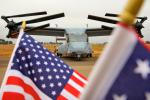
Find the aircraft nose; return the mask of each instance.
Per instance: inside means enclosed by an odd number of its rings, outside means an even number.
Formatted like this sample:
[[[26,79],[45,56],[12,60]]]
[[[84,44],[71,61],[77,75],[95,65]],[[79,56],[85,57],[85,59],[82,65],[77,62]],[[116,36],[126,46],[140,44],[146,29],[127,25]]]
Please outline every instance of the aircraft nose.
[[[69,46],[69,50],[70,52],[83,53],[88,50],[89,47],[88,47],[87,43],[82,43],[78,42],[80,43],[71,43]]]

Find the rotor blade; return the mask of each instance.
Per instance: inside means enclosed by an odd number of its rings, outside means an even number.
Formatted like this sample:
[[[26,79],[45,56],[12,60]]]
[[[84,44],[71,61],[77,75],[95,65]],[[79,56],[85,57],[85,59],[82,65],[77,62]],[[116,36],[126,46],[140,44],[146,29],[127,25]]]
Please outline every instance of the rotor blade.
[[[25,27],[28,29],[24,31],[26,32],[31,32],[35,30],[44,28],[49,26],[49,24],[44,24],[46,25],[42,25],[37,27]],[[8,33],[7,38],[17,38],[19,33],[20,32],[11,32],[9,29],[9,35]],[[31,34],[30,33],[30,35],[31,35]]]
[[[57,36],[64,37],[64,33],[65,35],[66,33],[65,29],[51,28],[45,28],[41,29],[38,29],[31,31],[28,32],[29,35],[35,35],[48,36]]]
[[[93,20],[105,22],[115,24],[119,22],[115,20],[114,20],[101,17],[90,15],[88,15],[88,19],[92,19]]]
[[[5,20],[6,23],[9,23],[9,21],[5,16],[1,16],[1,19]]]
[[[4,16],[7,18],[22,17],[31,16],[39,15],[43,15],[48,13],[45,11],[41,12],[37,12],[33,13],[22,14],[9,16]]]
[[[116,17],[120,16],[117,14],[106,13],[105,16]]]
[[[58,18],[63,17],[64,17],[64,13],[60,13],[60,14],[51,15],[39,18],[35,19],[29,20],[26,21],[27,24],[35,23],[45,21]],[[21,25],[22,23],[23,22],[19,22],[14,25]]]
[[[135,17],[138,19],[143,19],[147,20],[147,17]]]
[[[105,16],[115,17],[119,17],[119,14],[106,13]],[[138,19],[144,19],[145,18],[146,20],[146,17],[135,17]]]
[[[95,29],[86,29],[86,32],[85,33],[89,36],[87,37],[98,36],[107,36],[111,35],[112,30],[105,29],[97,28]]]
[[[35,30],[44,28],[49,26],[49,24],[45,24],[40,26],[34,27],[30,29],[25,30],[25,32],[27,32]]]
[[[113,29],[113,27],[109,27],[109,26],[102,25],[101,28],[111,30]]]

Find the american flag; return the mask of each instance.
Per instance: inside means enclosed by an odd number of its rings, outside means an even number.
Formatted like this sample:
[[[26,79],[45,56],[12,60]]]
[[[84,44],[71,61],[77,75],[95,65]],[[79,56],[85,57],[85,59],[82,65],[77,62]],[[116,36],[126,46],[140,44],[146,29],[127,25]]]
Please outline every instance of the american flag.
[[[3,86],[2,84],[0,95],[0,99],[5,100],[16,100],[14,99],[21,100],[52,100],[50,99],[57,100],[68,100],[66,99],[74,100],[78,99],[79,96],[82,92],[84,87],[87,82],[86,78],[85,78],[80,74],[62,61],[61,59],[50,52],[45,48],[43,47],[29,35],[23,34],[19,44],[16,50],[12,60],[10,69],[6,72],[5,78],[6,82]]]
[[[123,52],[128,55],[125,58],[125,64],[122,65],[122,67],[118,73],[117,77],[114,78],[114,82],[112,82],[111,86],[105,98],[105,100],[150,100],[150,63],[150,48],[146,47],[146,46],[143,41],[141,41],[135,34],[137,33],[133,31],[130,31],[130,34],[135,33],[134,36],[135,39],[133,39],[135,43],[131,44],[131,49],[129,53]],[[130,48],[125,48],[128,49]]]
[[[81,100],[150,100],[150,48],[146,47],[144,43],[137,35],[135,31],[132,27],[128,26],[123,23],[119,23],[116,29],[115,29],[109,45],[107,47],[104,52],[98,60],[94,67],[94,70],[93,70],[89,79],[89,82],[85,91],[81,97]],[[92,92],[94,94],[89,94]]]

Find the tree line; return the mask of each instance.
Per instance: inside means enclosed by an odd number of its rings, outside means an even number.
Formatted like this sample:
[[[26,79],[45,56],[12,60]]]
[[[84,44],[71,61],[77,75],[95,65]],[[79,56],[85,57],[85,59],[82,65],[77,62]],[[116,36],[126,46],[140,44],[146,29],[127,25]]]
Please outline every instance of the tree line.
[[[0,44],[13,44],[13,42],[11,41],[7,41],[3,39],[0,39]]]

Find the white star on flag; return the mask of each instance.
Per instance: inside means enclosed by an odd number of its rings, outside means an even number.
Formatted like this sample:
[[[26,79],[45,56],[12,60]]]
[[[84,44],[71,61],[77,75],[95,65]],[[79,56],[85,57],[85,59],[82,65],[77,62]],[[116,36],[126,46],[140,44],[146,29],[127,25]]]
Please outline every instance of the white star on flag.
[[[149,62],[147,60],[141,61],[143,60],[137,60],[137,68],[133,71],[137,74],[141,74],[141,75],[143,79],[147,79],[148,75],[149,73],[150,75],[150,71]]]
[[[17,52],[21,54],[22,52],[22,50],[20,50]]]
[[[127,100],[127,96],[125,95],[123,95],[119,96],[115,94],[114,96],[113,94],[113,100]]]

